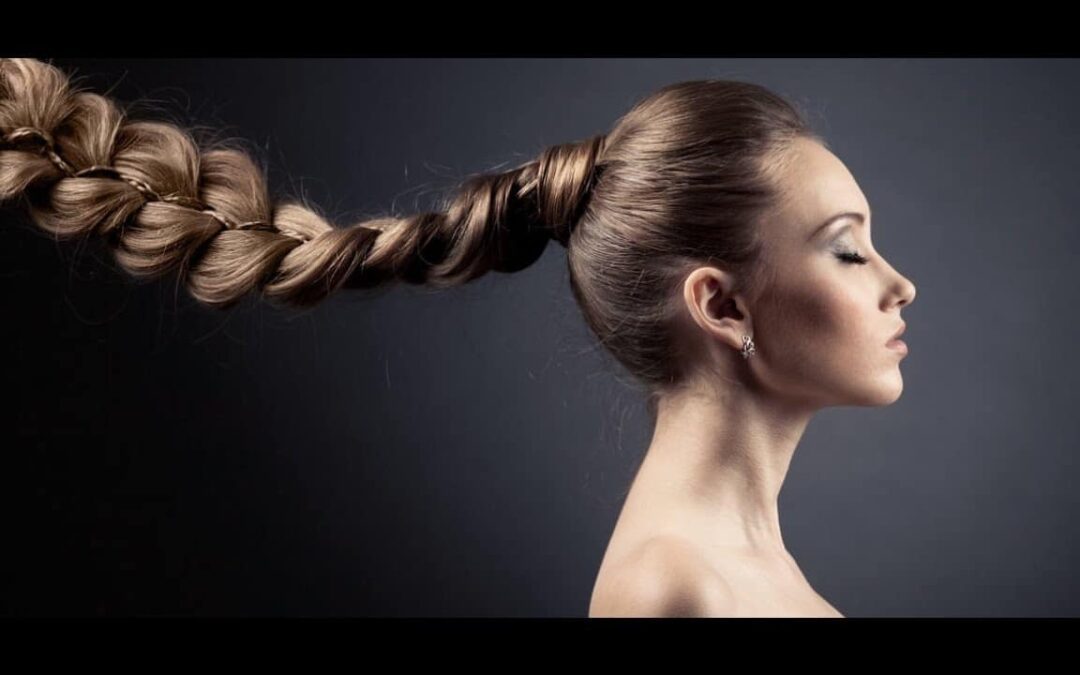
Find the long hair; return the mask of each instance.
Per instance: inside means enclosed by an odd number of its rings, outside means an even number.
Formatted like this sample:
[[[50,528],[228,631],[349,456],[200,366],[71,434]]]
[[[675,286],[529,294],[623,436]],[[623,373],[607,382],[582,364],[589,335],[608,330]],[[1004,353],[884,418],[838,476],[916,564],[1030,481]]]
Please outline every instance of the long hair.
[[[36,59],[0,58],[0,203],[19,200],[36,224],[59,239],[101,235],[119,266],[138,279],[151,279],[175,272],[193,297],[211,307],[227,309],[251,292],[284,305],[308,308],[340,289],[373,288],[396,281],[447,287],[465,283],[489,271],[514,272],[535,262],[552,239],[566,247],[571,289],[587,323],[601,344],[645,387],[654,417],[657,399],[685,382],[689,357],[676,341],[677,286],[695,265],[716,264],[735,273],[742,289],[754,296],[765,283],[757,225],[781,199],[774,171],[783,164],[786,148],[799,135],[821,141],[792,104],[760,85],[735,80],[703,79],[668,84],[641,99],[605,133],[547,148],[535,158],[506,171],[471,175],[449,192],[434,211],[336,226],[299,199],[271,199],[265,168],[244,150],[222,142],[199,142],[188,129],[167,121],[134,119],[124,107],[105,96],[79,88],[61,69]]]

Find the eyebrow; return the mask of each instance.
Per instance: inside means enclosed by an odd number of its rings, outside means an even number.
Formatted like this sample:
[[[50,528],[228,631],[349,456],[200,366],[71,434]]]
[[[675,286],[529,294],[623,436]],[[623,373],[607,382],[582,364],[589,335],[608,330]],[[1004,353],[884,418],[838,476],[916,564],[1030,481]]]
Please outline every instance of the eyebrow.
[[[808,239],[808,241],[813,239],[817,236],[830,225],[839,220],[846,218],[850,218],[856,220],[861,224],[865,224],[867,218],[860,212],[850,211],[846,211],[834,215],[830,217],[814,229]],[[841,230],[850,228],[850,224],[846,224]]]

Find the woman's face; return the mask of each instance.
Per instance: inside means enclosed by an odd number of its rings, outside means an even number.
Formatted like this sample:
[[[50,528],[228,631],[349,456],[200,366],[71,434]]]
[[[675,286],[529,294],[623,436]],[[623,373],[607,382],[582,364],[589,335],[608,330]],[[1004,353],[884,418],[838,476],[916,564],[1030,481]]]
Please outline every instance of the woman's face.
[[[913,283],[896,271],[872,245],[870,205],[849,171],[834,154],[817,142],[799,138],[792,149],[790,160],[777,174],[787,196],[776,215],[762,224],[770,277],[763,295],[750,307],[756,354],[750,360],[763,385],[816,405],[883,405],[899,399],[903,384],[899,366],[906,353],[886,345],[903,323],[899,310],[913,301],[917,291]]]

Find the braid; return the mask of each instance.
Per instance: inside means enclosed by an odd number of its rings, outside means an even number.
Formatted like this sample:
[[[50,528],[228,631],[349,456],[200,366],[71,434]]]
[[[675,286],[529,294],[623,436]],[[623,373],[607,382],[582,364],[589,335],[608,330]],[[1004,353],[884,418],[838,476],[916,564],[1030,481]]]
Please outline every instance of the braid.
[[[222,146],[201,148],[186,130],[167,122],[127,119],[126,113],[107,97],[76,89],[60,69],[36,59],[0,59],[0,203],[22,197],[35,223],[59,239],[96,234],[104,236],[120,266],[137,279],[155,278],[176,270],[194,298],[215,308],[228,308],[253,290],[272,300],[299,307],[312,306],[340,288],[370,288],[393,281],[449,286],[467,282],[490,270],[512,272],[535,262],[553,236],[565,244],[567,227],[586,189],[592,169],[558,170],[556,162],[568,145],[504,173],[471,176],[444,204],[443,210],[402,217],[379,217],[347,227],[336,227],[300,200],[290,198],[270,203],[264,171],[241,149]],[[597,144],[585,146],[594,161]]]
[[[243,223],[234,223],[226,217],[203,204],[196,199],[173,193],[163,196],[158,194],[144,181],[132,176],[125,176],[113,167],[102,165],[93,165],[77,171],[56,152],[55,143],[48,131],[31,127],[19,127],[2,137],[2,141],[13,147],[17,146],[22,139],[30,137],[40,141],[40,152],[44,155],[69,177],[82,177],[103,176],[127,182],[146,196],[147,201],[164,201],[176,203],[209,214],[228,229],[260,229],[270,231],[276,231],[273,225],[263,220],[248,221]],[[307,238],[303,234],[282,232],[306,242]]]

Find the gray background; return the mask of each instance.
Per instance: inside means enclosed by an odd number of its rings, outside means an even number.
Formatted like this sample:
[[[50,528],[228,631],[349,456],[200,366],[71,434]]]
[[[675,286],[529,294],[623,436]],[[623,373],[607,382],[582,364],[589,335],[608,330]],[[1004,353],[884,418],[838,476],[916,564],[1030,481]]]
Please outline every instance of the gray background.
[[[568,289],[564,250],[553,242],[536,265],[513,275],[494,273],[447,292],[401,285],[370,295],[342,292],[310,311],[296,314],[254,299],[225,315],[203,307],[166,280],[137,285],[117,270],[100,242],[55,244],[10,207],[0,210],[0,282],[7,307],[2,346],[11,358],[4,458],[5,614],[190,614],[402,616],[585,616],[595,574],[633,471],[652,432],[639,394],[589,336]],[[907,319],[903,396],[888,408],[829,408],[814,418],[792,462],[779,503],[785,540],[814,587],[847,616],[1076,616],[1079,610],[1075,419],[1071,387],[1078,373],[1073,314],[1078,243],[1078,62],[1074,59],[407,59],[52,59],[118,99],[153,98],[178,119],[220,128],[266,149],[275,196],[302,192],[342,226],[389,207],[403,213],[428,206],[439,190],[468,173],[513,165],[552,145],[603,132],[640,97],[666,83],[706,76],[760,82],[799,104],[859,182],[875,213],[875,247],[919,287]]]

